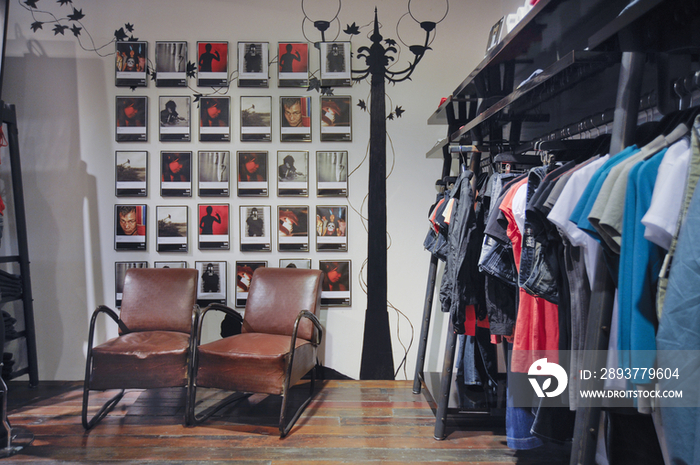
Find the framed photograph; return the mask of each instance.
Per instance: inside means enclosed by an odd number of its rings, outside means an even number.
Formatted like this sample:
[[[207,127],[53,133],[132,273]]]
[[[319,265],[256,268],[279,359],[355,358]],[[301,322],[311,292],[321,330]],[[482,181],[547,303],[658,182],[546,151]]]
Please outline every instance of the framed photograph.
[[[343,260],[323,261],[319,261],[319,268],[324,274],[324,279],[322,284],[321,301],[321,306],[334,307],[347,307],[351,306],[351,260]]]
[[[311,259],[279,259],[279,268],[292,268],[307,269],[311,269]]]
[[[231,126],[230,97],[204,97],[200,99],[200,111],[199,142],[212,141],[230,141]]]
[[[228,58],[228,41],[218,41],[216,42],[197,42],[197,60],[198,66],[197,85],[201,87],[229,87]]]
[[[143,197],[147,196],[148,151],[115,151],[115,195],[118,197]]]
[[[504,23],[506,17],[502,17],[491,29],[489,35],[486,50],[486,54],[497,45],[500,41]]]
[[[320,100],[321,112],[321,141],[352,141],[352,136],[351,97],[347,96],[321,96]]]
[[[269,75],[269,44],[266,42],[238,42],[238,87],[268,87]]]
[[[129,251],[140,250],[146,250],[147,226],[147,205],[115,205],[115,250],[120,251],[125,250]]]
[[[316,251],[348,251],[347,236],[347,206],[316,206]]]
[[[157,228],[156,242],[158,252],[188,252],[188,206],[156,206]]]
[[[190,96],[159,96],[159,138],[161,142],[170,141],[182,141],[189,142],[191,139],[191,125]]]
[[[126,271],[131,268],[148,268],[148,263],[144,261],[138,261],[136,262],[115,262],[115,305],[118,309],[121,307],[125,277]]]
[[[204,307],[212,303],[218,303],[227,305],[227,261],[195,261],[195,266],[200,276],[197,293],[197,304]]]
[[[164,150],[161,154],[161,197],[191,197],[191,158],[192,152],[166,152]]]
[[[238,175],[237,194],[240,197],[253,196],[264,197],[268,197],[268,188],[267,165],[268,151],[250,151],[246,152],[240,151],[237,154]]]
[[[245,307],[247,301],[248,293],[254,271],[259,268],[268,266],[266,261],[236,261],[236,283],[235,306],[238,307]]]
[[[280,113],[281,117],[280,134],[280,140],[283,142],[312,142],[311,121],[311,97],[280,97]]]
[[[316,154],[317,196],[322,197],[326,196],[347,197],[348,193],[348,151],[318,151]]]
[[[278,196],[295,196],[308,197],[308,176],[309,168],[308,151],[278,151],[277,156],[277,178]]]
[[[239,206],[240,228],[240,248],[241,252],[254,251],[271,251],[271,229],[270,225],[271,217],[271,206]]]
[[[230,237],[229,234],[229,204],[199,204],[198,207],[198,245],[200,250],[229,250]]]
[[[116,41],[115,63],[116,65],[115,85],[118,87],[146,87],[147,83],[147,42],[135,41]]]
[[[321,69],[320,70],[320,84],[324,87],[348,87],[352,85],[351,72],[351,42],[322,42],[319,44]]]
[[[198,151],[199,165],[199,180],[198,191],[200,196],[229,197],[230,189],[230,173],[231,163],[229,151]]]
[[[188,44],[186,41],[156,41],[155,50],[155,63],[156,73],[155,77],[156,87],[187,87]]]
[[[296,251],[309,252],[309,241],[308,228],[309,220],[308,216],[309,206],[278,206],[278,251]]]
[[[308,87],[309,83],[308,64],[308,42],[279,42],[278,47],[278,87]]]
[[[154,268],[188,268],[187,262],[185,261],[155,261],[154,264]]]
[[[116,142],[148,141],[148,120],[147,116],[148,112],[148,97],[144,96],[134,97],[128,97],[116,96]]]
[[[265,142],[270,142],[272,130],[271,127],[271,107],[272,97],[255,97],[241,96],[240,126],[240,140],[244,142],[248,141]]]

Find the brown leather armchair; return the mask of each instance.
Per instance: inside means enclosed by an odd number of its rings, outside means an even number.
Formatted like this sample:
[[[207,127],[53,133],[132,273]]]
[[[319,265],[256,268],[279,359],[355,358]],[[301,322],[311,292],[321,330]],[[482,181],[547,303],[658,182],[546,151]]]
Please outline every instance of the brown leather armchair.
[[[82,425],[88,431],[112,410],[123,396],[125,389],[142,389],[172,387],[190,387],[189,380],[190,361],[194,340],[193,335],[199,311],[196,302],[198,272],[194,269],[144,269],[128,269],[125,278],[120,316],[106,306],[99,306],[93,313],[90,324],[82,409]],[[93,348],[93,341],[97,316],[103,312],[118,324],[119,336]],[[104,404],[92,419],[88,420],[89,390],[103,390],[120,389],[119,393]]]
[[[255,270],[249,290],[241,333],[198,346],[194,352],[190,394],[188,424],[201,423],[223,407],[252,393],[261,393],[283,396],[279,421],[280,436],[285,437],[313,396],[316,373],[317,347],[322,338],[322,327],[316,316],[320,306],[322,271],[314,270],[263,267]],[[207,410],[199,417],[195,413],[197,387],[222,389],[239,393]],[[289,422],[285,421],[289,389],[311,370],[310,393]],[[222,305],[211,305],[202,311],[196,334],[197,342],[201,337],[202,324],[206,313],[211,310],[219,310],[233,316],[238,315],[236,311]]]

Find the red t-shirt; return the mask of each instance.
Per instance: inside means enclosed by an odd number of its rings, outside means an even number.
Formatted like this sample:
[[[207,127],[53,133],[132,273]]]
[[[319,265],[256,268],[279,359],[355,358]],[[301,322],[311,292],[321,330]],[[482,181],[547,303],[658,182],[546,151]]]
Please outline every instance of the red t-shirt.
[[[532,363],[542,358],[547,358],[549,362],[558,362],[559,334],[558,306],[540,298],[531,295],[519,288],[519,301],[514,334],[513,350],[511,360],[511,371],[527,373]],[[524,179],[511,187],[499,207],[508,220],[507,234],[512,243],[516,268],[519,272],[522,244],[522,235],[517,226],[513,212],[513,199],[518,189],[528,181]]]

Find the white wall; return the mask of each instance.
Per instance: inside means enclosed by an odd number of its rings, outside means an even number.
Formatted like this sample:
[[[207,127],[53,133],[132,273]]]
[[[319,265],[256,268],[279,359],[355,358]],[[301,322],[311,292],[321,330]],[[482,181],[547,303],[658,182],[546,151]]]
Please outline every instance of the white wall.
[[[354,106],[352,143],[319,143],[318,110],[314,115],[314,141],[308,144],[279,144],[279,113],[273,109],[273,143],[239,143],[238,118],[239,95],[272,95],[274,105],[279,95],[290,95],[290,89],[278,89],[274,71],[268,90],[229,88],[234,114],[231,143],[199,143],[193,126],[193,143],[159,144],[156,115],[158,95],[192,94],[192,90],[156,88],[153,81],[132,93],[149,97],[149,141],[145,143],[115,143],[114,96],[132,94],[131,90],[114,87],[114,57],[83,51],[68,29],[65,36],[54,34],[50,23],[34,34],[29,26],[34,21],[20,1],[12,0],[3,99],[17,105],[27,213],[40,375],[40,380],[82,380],[89,318],[96,304],[114,305],[114,262],[124,261],[186,260],[193,267],[196,260],[227,260],[229,264],[229,302],[233,299],[232,268],[237,260],[267,260],[269,266],[277,266],[279,258],[307,256],[317,268],[319,259],[352,259],[352,308],[324,308],[321,317],[327,330],[324,348],[326,365],[356,379],[359,375],[366,297],[361,288],[359,273],[366,256],[366,234],[359,215],[349,210],[349,252],[296,254],[272,253],[239,253],[236,223],[238,205],[249,205],[252,200],[230,197],[233,238],[230,252],[198,251],[194,226],[190,227],[188,254],[164,254],[155,252],[155,205],[189,205],[190,225],[196,225],[195,208],[202,201],[196,194],[185,200],[159,197],[158,158],[161,150],[246,150],[267,150],[272,157],[279,150],[349,150],[351,170],[360,166],[350,179],[349,199],[317,199],[312,175],[309,199],[278,199],[273,181],[270,196],[258,202],[275,206],[291,203],[302,205],[346,204],[360,210],[367,191],[367,163],[365,159],[369,134],[369,115]],[[445,126],[427,126],[426,121],[444,96],[448,96],[483,57],[489,29],[503,14],[514,10],[513,1],[452,0],[447,18],[437,26],[437,36],[410,81],[387,87],[389,107],[402,106],[406,111],[400,119],[388,121],[390,177],[387,181],[388,222],[391,246],[388,253],[388,298],[404,315],[389,309],[396,368],[405,354],[398,338],[407,346],[413,336],[405,374],[412,380],[420,331],[429,256],[421,247],[427,228],[426,213],[435,196],[434,182],[440,174],[442,160],[425,158],[426,151],[445,135]],[[147,2],[132,0],[75,0],[72,5],[83,12],[81,41],[89,47],[88,31],[97,46],[110,42],[114,30],[133,22],[135,37],[149,42],[149,57],[153,62],[155,40],[187,40],[190,45],[190,61],[196,61],[192,51],[197,40],[228,40],[232,51],[237,41],[266,41],[275,46],[278,41],[303,40],[301,1],[283,2],[268,0],[152,0]],[[142,202],[149,205],[148,251],[115,253],[113,244],[114,203],[129,203],[133,200],[114,197],[114,152],[118,150],[147,150],[149,154],[149,196]],[[371,23],[376,2],[365,0],[344,1],[339,23],[363,26]],[[383,37],[397,39],[395,26],[407,9],[407,0],[378,2]],[[445,6],[438,0],[411,1],[419,19],[434,19]],[[421,42],[422,33],[408,16],[401,21],[399,33],[406,42]],[[329,1],[306,0],[305,10],[327,17],[337,4]],[[337,89],[336,94],[367,100],[370,86],[365,81],[348,89]],[[431,338],[429,367],[437,367],[442,344],[437,338]],[[71,12],[56,2],[42,2],[38,5],[62,17]],[[371,30],[363,27],[361,35],[352,37],[353,49],[370,44],[366,34]],[[404,47],[396,65],[399,69],[413,57]],[[320,38],[307,21],[303,28],[311,41]],[[100,341],[115,333],[114,328],[100,328]],[[446,323],[437,310],[435,332]],[[318,69],[318,55],[311,53],[311,69]],[[194,79],[189,85],[203,94],[207,89],[197,87]],[[101,53],[113,53],[114,45],[109,45]],[[313,103],[318,106],[318,93],[312,92]],[[335,23],[326,39],[334,38]],[[342,31],[338,40],[348,40]],[[396,379],[404,379],[403,369]]]

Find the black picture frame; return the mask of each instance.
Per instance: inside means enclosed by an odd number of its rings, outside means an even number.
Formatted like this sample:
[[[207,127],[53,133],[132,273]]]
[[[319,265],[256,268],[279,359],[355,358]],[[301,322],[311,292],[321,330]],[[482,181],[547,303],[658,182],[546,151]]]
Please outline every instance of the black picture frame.
[[[271,142],[272,138],[272,98],[269,96],[240,96],[240,140],[243,142]]]
[[[115,122],[115,138],[117,142],[144,142],[148,141],[148,96],[116,96],[115,105],[115,111],[116,115]]]
[[[156,41],[155,46],[155,79],[156,87],[187,87],[188,83],[187,66],[188,68],[188,43],[185,41]]]
[[[347,238],[348,232],[348,206],[337,205],[331,206],[325,205],[316,207],[316,250],[319,252],[324,251],[347,252],[348,248],[348,242]]]
[[[118,197],[146,197],[148,194],[148,151],[115,151],[115,195]]]
[[[351,290],[352,284],[352,271],[351,260],[319,260],[319,269],[323,272],[324,276],[321,295],[321,305],[325,307],[350,307],[352,302],[352,294]]]
[[[298,42],[288,41],[278,43],[278,59],[277,63],[278,75],[278,87],[309,87],[309,51],[307,42]]]
[[[147,247],[147,205],[143,204],[116,204],[114,210],[114,246],[116,251],[145,251]]]
[[[229,45],[228,41],[197,41],[197,67],[198,71],[197,78],[197,86],[202,87],[229,87]]]
[[[280,142],[312,142],[312,100],[310,96],[281,96],[279,100],[280,122]]]
[[[239,221],[240,229],[239,233],[240,249],[241,252],[270,252],[272,249],[271,234],[271,221],[272,223],[271,208],[269,205],[243,205],[239,207]]]
[[[345,141],[347,142],[352,141],[352,100],[350,96],[321,96],[320,101],[321,118],[320,141],[327,141],[338,142]]]
[[[198,246],[200,250],[230,250],[230,208],[229,204],[217,204],[207,203],[198,205]]]
[[[294,258],[290,259],[286,258],[279,258],[279,268],[291,268],[308,269],[312,269],[312,263],[311,259],[307,258]]]
[[[499,21],[495,23],[492,27],[490,31],[486,48],[486,53],[493,49],[500,41],[502,31],[505,19],[503,16]]]
[[[148,261],[119,261],[115,263],[115,306],[118,310],[121,307],[123,295],[123,290],[125,279],[126,270],[133,268],[148,268]]]
[[[198,167],[198,193],[200,197],[230,197],[230,189],[231,157],[229,151],[198,151],[198,158],[199,162]]]
[[[117,41],[115,44],[115,86],[120,87],[147,87],[148,55],[148,43],[143,41]]]
[[[277,225],[278,246],[278,251],[283,252],[287,251],[302,252],[309,252],[309,206],[304,206],[294,205],[292,206],[278,206],[277,216],[278,220]]]
[[[237,151],[238,180],[237,185],[237,197],[267,197],[269,192],[268,171],[268,151]]]
[[[352,47],[350,41],[333,41],[331,42],[319,42],[320,60],[321,65],[320,72],[320,85],[324,87],[352,87],[351,65]]]
[[[199,142],[228,142],[231,138],[231,112],[230,97],[204,97],[200,98],[199,107]]]
[[[159,96],[159,140],[162,142],[174,141],[187,142],[191,141],[191,100],[189,96]]]
[[[161,187],[160,189],[162,197],[191,197],[192,193],[192,151],[161,151],[160,169]]]
[[[154,264],[154,268],[188,268],[188,263],[185,261],[155,261]]]
[[[199,274],[199,280],[197,292],[197,304],[203,307],[213,303],[217,303],[227,305],[227,282],[227,269],[228,263],[225,261],[208,260],[210,261],[195,261],[195,267]]]
[[[316,151],[316,188],[318,197],[348,197],[348,190],[349,156],[348,151]]]
[[[309,169],[309,151],[277,151],[277,167],[276,171],[277,185],[277,195],[281,197],[308,197],[309,193],[309,181],[308,177]]]
[[[269,83],[269,42],[257,42],[247,41],[245,42],[238,42],[238,87],[268,87]]]
[[[156,218],[157,220],[156,241],[157,252],[188,252],[189,220],[188,207],[184,205],[173,206],[169,205],[165,206],[156,206]]]
[[[267,265],[267,261],[256,260],[258,261],[236,261],[236,276],[235,307],[242,308],[240,307],[245,307],[248,295],[248,291],[252,278],[253,274],[257,268],[266,267]]]

